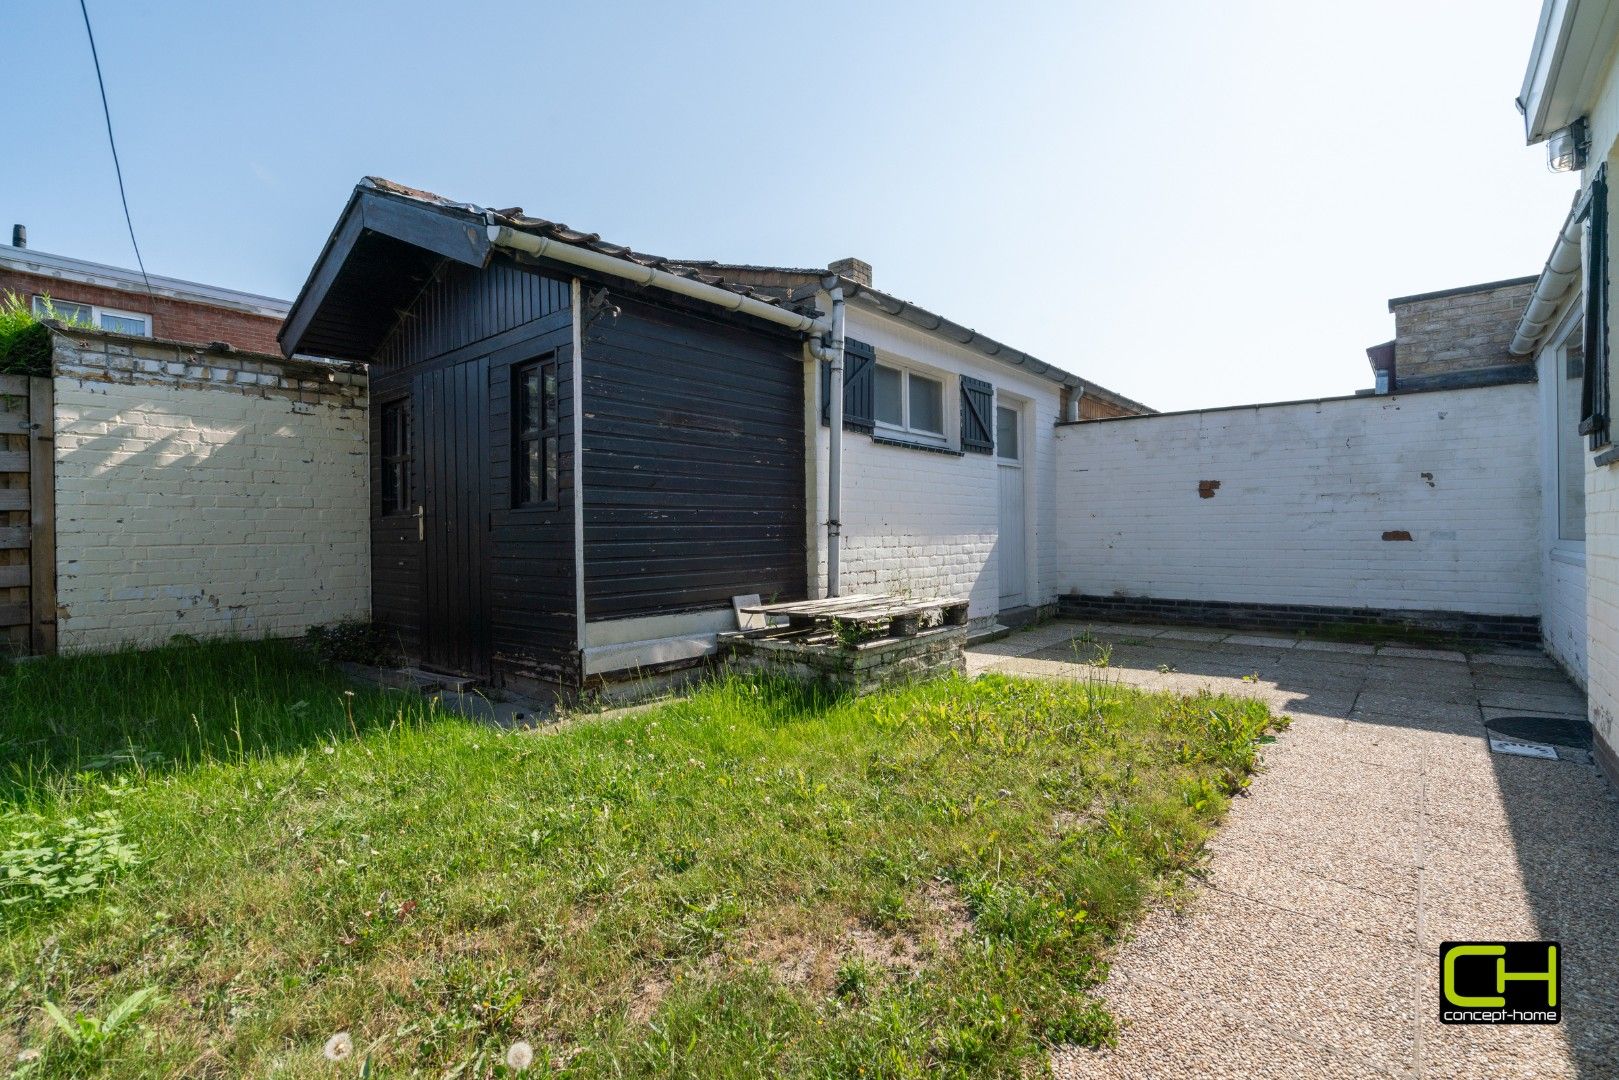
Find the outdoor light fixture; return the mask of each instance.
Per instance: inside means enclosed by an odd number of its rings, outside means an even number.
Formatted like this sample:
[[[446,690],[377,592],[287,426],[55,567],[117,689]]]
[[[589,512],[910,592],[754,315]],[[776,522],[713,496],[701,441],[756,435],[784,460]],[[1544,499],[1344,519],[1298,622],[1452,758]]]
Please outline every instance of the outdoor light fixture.
[[[1566,172],[1581,169],[1586,163],[1589,140],[1586,120],[1582,118],[1574,121],[1566,127],[1550,136],[1547,141],[1549,170],[1553,172]]]

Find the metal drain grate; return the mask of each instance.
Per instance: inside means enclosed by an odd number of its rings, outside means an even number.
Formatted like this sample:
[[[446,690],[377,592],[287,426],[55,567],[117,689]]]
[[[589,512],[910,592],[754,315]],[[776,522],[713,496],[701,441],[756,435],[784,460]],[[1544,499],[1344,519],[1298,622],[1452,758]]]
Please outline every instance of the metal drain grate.
[[[1558,759],[1557,749],[1549,744],[1526,742],[1494,735],[1489,738],[1490,747],[1493,752],[1515,756],[1554,760]]]
[[[1503,754],[1551,760],[1565,759],[1578,761],[1588,759],[1592,749],[1592,736],[1589,721],[1555,717],[1529,716],[1507,716],[1488,721],[1486,725],[1491,751]]]
[[[1593,745],[1590,723],[1586,720],[1538,716],[1506,716],[1487,721],[1485,725],[1489,732],[1520,741],[1549,744],[1584,750],[1591,750]]]

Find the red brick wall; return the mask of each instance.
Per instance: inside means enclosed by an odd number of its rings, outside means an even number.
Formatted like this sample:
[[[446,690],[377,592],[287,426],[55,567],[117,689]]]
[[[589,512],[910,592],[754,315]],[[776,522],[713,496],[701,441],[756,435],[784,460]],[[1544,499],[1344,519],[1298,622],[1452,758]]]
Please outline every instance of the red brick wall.
[[[154,337],[203,345],[223,340],[238,349],[279,355],[281,351],[276,338],[280,319],[159,296],[153,297],[140,290],[130,291],[77,283],[0,268],[0,293],[13,292],[27,299],[35,295],[48,295],[54,300],[79,302],[150,315]]]

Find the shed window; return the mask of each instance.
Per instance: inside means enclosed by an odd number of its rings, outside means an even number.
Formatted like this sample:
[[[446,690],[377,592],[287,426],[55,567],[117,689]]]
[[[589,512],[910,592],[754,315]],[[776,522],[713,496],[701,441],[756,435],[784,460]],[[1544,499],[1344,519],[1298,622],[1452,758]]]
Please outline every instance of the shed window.
[[[876,369],[875,392],[875,419],[879,427],[910,436],[915,436],[942,443],[944,439],[944,385],[941,380],[910,370],[879,363]]]
[[[412,503],[411,483],[412,439],[408,398],[383,404],[381,411],[381,481],[383,514],[409,513]]]
[[[529,363],[514,369],[514,433],[513,444],[514,506],[529,507],[554,503],[558,496],[558,431],[557,366],[554,360]]]

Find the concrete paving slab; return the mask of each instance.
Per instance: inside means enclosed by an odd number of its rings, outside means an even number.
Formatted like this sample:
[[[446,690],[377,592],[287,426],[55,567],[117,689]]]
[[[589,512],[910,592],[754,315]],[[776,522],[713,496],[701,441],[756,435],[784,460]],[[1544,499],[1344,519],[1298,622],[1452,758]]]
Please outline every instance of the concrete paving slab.
[[[1490,709],[1513,710],[1526,715],[1542,715],[1559,716],[1583,714],[1586,704],[1584,696],[1567,690],[1554,692],[1490,690],[1480,690],[1476,696],[1480,707]]]
[[[1542,669],[1560,673],[1556,663],[1544,654],[1531,652],[1500,652],[1482,651],[1471,654],[1470,661],[1475,665],[1494,666],[1535,669]]]
[[[1292,649],[1296,647],[1299,641],[1295,638],[1252,634],[1238,634],[1231,635],[1224,639],[1224,643],[1235,646],[1254,646],[1266,648],[1285,649]]]
[[[1335,867],[1323,872],[1280,860],[1269,850],[1232,848],[1213,861],[1205,881],[1208,887],[1243,899],[1369,935],[1390,937],[1412,947],[1417,943],[1418,875],[1416,868],[1403,875],[1392,873],[1382,864],[1360,861],[1355,869],[1341,870]]]
[[[1587,709],[1582,707],[1565,707],[1560,710],[1545,708],[1538,709],[1531,713],[1526,709],[1519,707],[1480,706],[1482,721],[1486,724],[1493,720],[1504,718],[1532,715],[1571,719],[1588,719]]]
[[[1385,656],[1462,663],[1467,661],[1466,654],[1458,651],[1397,646],[1383,646],[1378,649],[1378,656]]]
[[[1317,1080],[1386,1077],[1391,1074],[1376,1064],[1361,1061],[1335,1047],[1316,1045],[1290,1032],[1267,1027],[1242,1014],[1196,998],[1168,985],[1139,980],[1129,985],[1129,992],[1105,998],[1121,1024],[1118,1047],[1100,1050],[1061,1048],[1053,1055],[1052,1072],[1060,1080],[1183,1080],[1194,1077],[1216,1080],[1247,1080],[1255,1075],[1255,1061],[1265,1061],[1281,1075]]]
[[[1148,918],[1134,941],[1121,953],[1120,962],[1149,949],[1153,960],[1147,976],[1202,1003],[1273,1030],[1284,1031],[1317,1046],[1352,1045],[1358,1057],[1388,1067],[1404,1067],[1415,1052],[1411,1007],[1416,988],[1418,952],[1406,943],[1367,935],[1266,906],[1240,902],[1212,891],[1201,895],[1196,909],[1185,915]],[[1249,959],[1246,968],[1234,971],[1224,958],[1243,954]]]
[[[1220,642],[1229,636],[1229,632],[1220,630],[1180,629],[1168,629],[1160,632],[1157,636],[1162,639],[1179,641]]]
[[[1104,638],[1130,637],[1135,638],[1151,638],[1160,633],[1161,629],[1142,624],[1096,623],[1074,622],[1065,624],[1075,628],[1076,636],[1089,632],[1093,636]]]
[[[1310,652],[1319,652],[1365,656],[1373,656],[1377,651],[1374,645],[1349,642],[1339,642],[1311,639],[1300,639],[1296,647],[1300,650]]]

